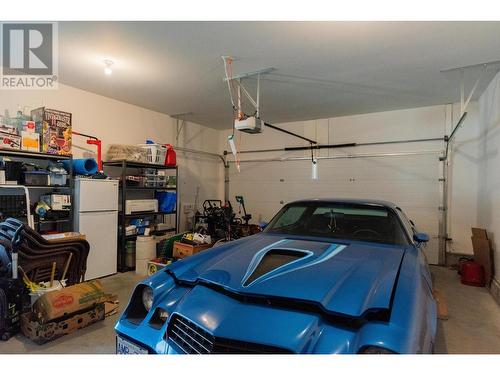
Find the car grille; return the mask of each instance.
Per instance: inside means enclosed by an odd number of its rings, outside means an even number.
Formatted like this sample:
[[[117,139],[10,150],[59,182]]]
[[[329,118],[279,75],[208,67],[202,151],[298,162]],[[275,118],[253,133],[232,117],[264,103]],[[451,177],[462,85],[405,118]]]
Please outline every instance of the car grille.
[[[167,336],[172,341],[187,354],[281,354],[292,353],[284,349],[271,346],[221,338],[217,338],[204,329],[178,314],[174,314],[171,319],[167,329]]]
[[[191,354],[209,354],[212,352],[215,340],[214,336],[202,328],[188,320],[176,314],[171,317],[171,319],[167,329],[167,334],[170,339],[186,353]]]

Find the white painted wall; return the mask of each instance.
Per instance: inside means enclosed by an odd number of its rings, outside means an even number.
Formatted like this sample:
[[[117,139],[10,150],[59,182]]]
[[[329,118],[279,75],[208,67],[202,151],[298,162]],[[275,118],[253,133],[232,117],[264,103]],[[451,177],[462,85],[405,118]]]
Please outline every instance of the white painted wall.
[[[450,146],[449,169],[448,179],[449,183],[448,212],[448,232],[452,240],[449,244],[452,252],[472,254],[471,227],[478,226],[478,207],[477,200],[480,184],[478,177],[479,152],[478,148],[479,142],[478,136],[479,132],[479,108],[477,102],[471,102],[467,109],[467,117],[463,124],[458,130],[454,139]],[[460,107],[458,104],[448,109],[452,113],[447,117],[452,119],[446,134],[451,134],[451,126],[455,126],[460,117]]]
[[[500,73],[492,81],[479,99],[480,127],[478,152],[479,150],[477,183],[480,187],[478,194],[478,224],[488,230],[488,235],[491,240],[494,252],[495,274],[496,280],[500,280],[500,248],[499,244],[500,238],[500,160]]]
[[[137,144],[149,138],[164,143],[175,143],[175,120],[166,115],[61,84],[59,90],[49,91],[0,91],[0,110],[7,108],[13,115],[19,107],[28,106],[33,108],[45,106],[72,112],[74,130],[98,136],[103,140],[104,152],[110,143]],[[440,105],[436,106],[282,124],[277,125],[318,140],[321,143],[384,141],[391,139],[442,137],[458,119],[458,105]],[[479,167],[482,151],[478,137],[478,103],[471,103],[468,116],[453,145],[453,152],[450,161],[449,232],[453,240],[448,248],[454,252],[471,253],[470,227],[477,224]],[[206,198],[223,198],[223,170],[219,161],[214,158],[178,152],[180,172],[180,198],[183,204],[194,203],[196,191],[199,186],[199,203]],[[219,131],[188,122],[180,135],[177,145],[212,152],[221,152],[227,148],[227,136],[231,131]],[[242,149],[280,148],[284,146],[302,146],[305,142],[267,128],[262,136],[237,133]],[[434,150],[442,148],[442,142],[366,147],[350,150],[322,150],[318,155],[335,155],[348,152],[396,152],[412,150]],[[74,153],[76,157],[93,155],[94,148],[85,144],[85,140],[74,137]],[[243,158],[277,157],[294,155],[307,156],[308,152],[248,154]],[[180,206],[182,224],[186,218]],[[304,173],[310,174],[308,165]]]
[[[276,125],[316,140],[323,144],[333,143],[372,142],[409,139],[440,138],[450,133],[452,127],[459,119],[459,109],[457,105],[441,105],[435,106],[367,114],[282,124]],[[449,244],[447,251],[472,254],[470,238],[470,228],[477,224],[477,182],[477,103],[471,103],[468,116],[452,145],[454,152],[449,161],[450,188],[449,193],[448,231],[452,240]],[[250,135],[238,132],[236,136],[242,150],[279,148],[287,146],[307,146],[306,142],[271,129],[265,129],[264,133],[259,135]],[[443,150],[445,142],[434,142],[368,146],[356,148],[322,150],[316,155],[323,156],[332,156],[345,154]],[[240,157],[247,160],[271,157],[300,156],[309,156],[311,152],[272,152],[274,153],[244,154]],[[285,163],[282,168],[301,168],[304,175],[310,175],[310,163]],[[221,137],[221,149],[229,149],[226,140],[231,131],[223,131]],[[259,218],[260,212],[253,212],[254,216]],[[245,169],[245,163],[240,166]]]
[[[8,109],[11,115],[15,114],[18,109],[26,106],[33,108],[44,106],[69,112],[73,114],[72,123],[75,131],[96,136],[103,141],[103,155],[104,157],[108,146],[113,143],[132,144],[145,143],[145,139],[151,139],[161,143],[170,143],[176,145],[176,120],[166,115],[68,86],[60,84],[58,90],[36,90],[0,91],[0,110]],[[214,158],[206,157],[201,158],[196,155],[178,152],[180,200],[184,203],[194,203],[197,187],[200,186],[200,200],[220,197],[223,177],[222,164]],[[192,123],[186,123],[177,143],[178,146],[214,152],[218,150],[219,144],[219,131]],[[73,152],[75,157],[95,157],[95,147],[87,145],[82,137],[74,136]],[[186,219],[181,206],[181,228]]]

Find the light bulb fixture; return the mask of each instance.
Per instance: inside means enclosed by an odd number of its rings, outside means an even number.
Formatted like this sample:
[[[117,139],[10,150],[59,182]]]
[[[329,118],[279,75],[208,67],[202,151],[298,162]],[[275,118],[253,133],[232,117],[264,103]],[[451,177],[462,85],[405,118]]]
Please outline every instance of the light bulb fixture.
[[[319,179],[318,170],[318,160],[317,158],[313,158],[312,160],[312,164],[311,179],[313,180],[317,180]]]
[[[113,65],[113,61],[107,59],[105,60],[104,61],[105,66],[104,71],[104,73],[109,76],[112,75],[112,71],[113,73],[111,66]]]
[[[311,177],[312,180],[317,180],[319,179],[318,170],[318,158],[314,156],[314,152],[313,148],[314,146],[311,142],[311,160],[312,164]]]

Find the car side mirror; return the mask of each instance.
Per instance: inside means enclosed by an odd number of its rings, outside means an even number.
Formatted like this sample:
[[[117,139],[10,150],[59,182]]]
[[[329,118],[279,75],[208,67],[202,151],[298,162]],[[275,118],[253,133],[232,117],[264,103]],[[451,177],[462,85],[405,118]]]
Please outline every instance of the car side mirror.
[[[418,243],[424,243],[429,241],[429,236],[425,233],[416,233],[413,235],[413,239]]]

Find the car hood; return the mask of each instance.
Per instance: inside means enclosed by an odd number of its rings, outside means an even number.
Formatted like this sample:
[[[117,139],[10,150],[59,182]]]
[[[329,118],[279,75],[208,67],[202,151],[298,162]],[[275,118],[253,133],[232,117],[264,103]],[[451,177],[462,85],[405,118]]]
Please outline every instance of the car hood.
[[[291,302],[315,305],[326,312],[353,317],[359,317],[370,311],[390,309],[391,298],[404,252],[404,247],[343,241],[337,243],[280,237],[273,235],[260,234],[244,240],[211,250],[177,263],[170,271],[177,281],[192,284],[203,284],[217,287],[240,296],[255,296],[281,299]],[[271,266],[264,264],[271,259]]]

